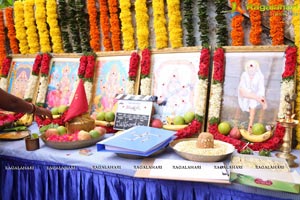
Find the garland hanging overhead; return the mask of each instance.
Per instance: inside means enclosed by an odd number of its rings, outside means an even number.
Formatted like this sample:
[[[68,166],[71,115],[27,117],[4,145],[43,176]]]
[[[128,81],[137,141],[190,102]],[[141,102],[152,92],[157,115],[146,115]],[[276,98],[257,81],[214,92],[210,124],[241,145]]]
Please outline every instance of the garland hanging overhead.
[[[110,17],[110,25],[111,37],[113,49],[114,51],[118,51],[121,50],[121,35],[120,26],[120,22],[118,14],[118,0],[108,0]]]
[[[198,0],[198,9],[199,23],[199,27],[200,37],[201,45],[205,47],[208,47],[209,45],[209,28],[208,21],[207,4],[208,3],[207,0]]]
[[[244,44],[244,36],[243,25],[242,25],[244,18],[242,14],[241,12],[240,14],[241,2],[240,0],[230,0],[231,6],[234,10],[235,7],[236,11],[232,14],[231,23],[231,32],[232,46],[243,46]]]
[[[143,50],[149,47],[149,29],[148,25],[149,21],[148,8],[147,10],[146,0],[136,0],[135,3],[135,7],[136,17],[135,15],[136,23],[136,27],[138,48],[142,50]]]
[[[13,8],[11,7],[7,7],[5,10],[6,26],[8,31],[8,35],[7,33],[9,40],[10,48],[13,54],[19,54],[19,51],[18,42],[16,37],[16,33],[14,25],[13,16]]]
[[[100,51],[101,48],[100,43],[100,33],[98,25],[97,16],[96,0],[87,0],[87,9],[89,17],[90,33],[90,45],[94,52],[96,52]]]
[[[26,28],[24,24],[24,6],[23,2],[19,1],[16,1],[14,4],[14,18],[16,33],[16,38],[18,39],[19,43],[19,50],[21,53],[22,54],[27,54],[29,53],[29,49],[26,32]]]
[[[251,25],[250,30],[250,43],[254,45],[260,45],[261,43],[261,35],[262,31],[261,22],[262,18],[261,17],[261,11],[257,9],[250,9],[249,12]],[[248,3],[256,7],[258,7],[261,5],[260,0],[248,0]]]
[[[279,8],[276,10],[274,9],[270,10],[270,16],[269,20],[270,26],[270,34],[272,41],[272,45],[283,45],[284,43],[284,28],[285,24],[283,20],[283,10],[282,5],[284,5],[284,0],[269,0],[269,6],[275,8]]]
[[[130,7],[131,7],[131,1],[129,0],[119,0],[121,12],[120,13],[121,27],[123,42],[123,49],[128,51],[129,50],[133,50],[135,47],[134,33],[134,29],[132,23],[132,19]]]
[[[168,24],[169,38],[172,48],[178,48],[183,46],[182,40],[183,36],[183,31],[181,26],[182,16],[181,18],[180,5],[180,0],[167,0],[168,14],[169,22]]]
[[[72,46],[73,52],[78,53],[82,52],[82,50],[80,40],[79,31],[79,26],[76,19],[77,12],[76,9],[76,4],[75,0],[72,0],[68,1],[68,7],[69,15],[68,22],[68,27],[70,31]]]
[[[107,1],[105,0],[99,0],[100,8],[100,21],[102,32],[103,38],[102,36],[102,41],[105,51],[112,51],[112,47],[110,35],[110,28],[108,8]]]
[[[84,11],[85,9],[85,4],[84,4],[80,1],[76,1],[75,6],[75,18],[79,28],[78,30],[79,32],[80,43],[82,51],[83,52],[89,52],[91,48],[90,47],[89,40],[90,42],[89,35],[88,25],[87,16]]]
[[[24,22],[26,29],[27,39],[30,53],[33,54],[37,52],[39,52],[40,48],[39,39],[37,31],[36,23],[34,13],[34,0],[27,0],[25,1],[24,2]]]
[[[68,13],[67,4],[65,0],[59,0],[58,3],[58,10],[59,20],[59,24],[61,31],[61,35],[62,39],[63,47],[65,53],[71,53],[72,51],[72,46],[69,38],[68,25]]]
[[[195,46],[194,28],[193,23],[193,9],[194,5],[193,4],[193,0],[184,0],[183,3],[183,16],[184,16],[183,20],[183,24],[185,28],[186,34],[186,45],[189,46]]]
[[[228,44],[228,36],[227,27],[226,18],[223,12],[225,7],[227,6],[227,1],[221,0],[217,0],[215,1],[216,9],[216,17],[215,17],[217,24],[216,28],[217,42],[217,46],[227,46]]]
[[[51,38],[53,52],[56,53],[61,53],[65,52],[63,50],[61,34],[60,28],[58,25],[57,7],[56,0],[47,0],[46,3],[47,21],[47,22],[49,25],[49,30]]]
[[[49,33],[46,21],[46,10],[45,6],[46,1],[44,0],[35,0],[36,7],[35,8],[35,15],[38,32],[40,40],[40,45],[41,51],[42,53],[51,52],[51,48],[50,43]],[[34,52],[35,53],[39,51]]]
[[[159,49],[168,47],[168,36],[166,26],[166,22],[164,6],[164,0],[154,0],[156,1],[152,1],[153,15],[153,20],[155,36],[156,48]]]
[[[1,74],[3,61],[6,57],[6,52],[5,45],[2,44],[5,44],[5,32],[4,19],[3,10],[0,10],[0,45],[1,43],[0,48],[0,76]]]

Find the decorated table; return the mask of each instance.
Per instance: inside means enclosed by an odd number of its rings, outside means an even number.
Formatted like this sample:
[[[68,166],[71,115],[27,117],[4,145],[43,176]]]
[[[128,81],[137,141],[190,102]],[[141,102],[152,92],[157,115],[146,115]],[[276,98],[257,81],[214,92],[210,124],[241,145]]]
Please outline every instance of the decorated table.
[[[40,149],[33,151],[26,151],[24,139],[14,141],[0,141],[1,173],[1,199],[300,199],[299,194],[295,194],[250,187],[234,183],[228,184],[206,183],[200,182],[180,181],[140,178],[133,177],[137,167],[141,165],[142,159],[128,159],[120,157],[113,153],[107,152],[97,152],[96,146],[87,147],[92,154],[88,156],[80,154],[80,149],[74,150],[59,150],[48,147],[41,141]],[[170,147],[167,150],[155,158],[167,159],[182,160]],[[300,171],[299,167],[291,170]],[[295,151],[294,154],[299,155],[299,151]],[[109,137],[110,133],[105,136]]]

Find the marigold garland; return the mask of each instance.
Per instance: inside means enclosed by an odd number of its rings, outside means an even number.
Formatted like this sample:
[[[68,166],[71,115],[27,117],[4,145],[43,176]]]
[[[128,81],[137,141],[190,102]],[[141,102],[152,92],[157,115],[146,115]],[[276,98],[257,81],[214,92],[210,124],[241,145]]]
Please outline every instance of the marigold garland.
[[[24,23],[26,27],[27,40],[28,42],[29,48],[29,52],[32,54],[39,52],[40,50],[39,36],[38,36],[35,18],[34,13],[34,0],[28,0],[24,1]]]
[[[121,50],[121,37],[120,22],[118,14],[118,0],[108,0],[110,17],[110,25],[111,37],[113,49],[114,51],[118,51]]]
[[[250,31],[250,40],[251,44],[256,45],[260,45],[261,43],[261,35],[262,31],[261,22],[262,18],[261,17],[261,11],[258,9],[250,9],[249,12],[250,20],[251,24]],[[261,5],[260,0],[248,0],[248,4],[252,5],[256,7],[258,7]]]
[[[297,89],[297,96],[295,110],[296,113],[300,113],[300,66],[299,68],[300,62],[300,25],[299,27],[300,22],[300,18],[298,6],[300,5],[300,0],[294,0],[294,2],[292,12],[293,13],[292,22],[294,28],[295,38],[295,44],[298,48],[298,53],[297,59],[298,67],[296,67],[297,71],[296,75]],[[300,124],[298,124],[296,128],[296,139],[298,143],[296,147],[296,149],[300,149]],[[298,114],[296,115],[297,119],[300,120],[300,115]]]
[[[169,22],[168,24],[169,38],[172,48],[178,48],[183,46],[183,41],[182,43],[183,35],[183,31],[181,26],[182,16],[181,18],[180,5],[180,0],[167,0],[168,14]]]
[[[168,47],[168,36],[166,26],[166,22],[164,6],[164,0],[154,0],[156,1],[152,1],[153,15],[153,20],[155,36],[156,48],[159,49]]]
[[[94,52],[96,52],[100,51],[101,47],[100,42],[100,33],[98,25],[97,16],[96,0],[87,0],[87,9],[89,17],[90,31],[90,45]]]
[[[184,0],[183,3],[183,16],[184,16],[183,20],[183,24],[187,33],[186,36],[186,45],[189,46],[195,46],[195,40],[196,42],[194,35],[193,17],[193,9],[194,5],[193,1],[189,0]]]
[[[110,30],[109,15],[108,17],[109,12],[107,2],[106,0],[99,0],[100,8],[100,21],[102,32],[103,38],[102,36],[102,41],[105,51],[112,51],[112,47],[110,35]]]
[[[13,16],[13,8],[11,7],[7,7],[5,10],[6,26],[8,30],[8,36],[10,45],[10,49],[11,49],[13,54],[19,54],[19,51],[18,42],[16,38],[16,33],[14,25]]]
[[[130,7],[131,9],[131,1],[129,0],[120,0],[119,2],[119,6],[121,10],[120,14],[121,26],[122,35],[123,41],[123,49],[127,51],[129,50],[133,50],[135,48],[134,29],[132,23],[132,19],[131,12]]]
[[[45,6],[46,0],[35,0],[36,5],[35,10],[35,14],[38,32],[39,34],[41,50],[42,53],[51,52],[50,40],[49,36],[49,32],[47,27],[46,18],[46,8]]]
[[[148,25],[149,21],[148,8],[147,10],[146,0],[136,0],[135,3],[135,8],[136,16],[135,14],[136,23],[136,27],[138,48],[142,50],[149,47],[149,29]]]
[[[231,32],[232,46],[243,46],[244,44],[244,35],[243,26],[242,24],[244,19],[242,13],[241,15],[240,13],[233,16],[231,22],[231,28],[232,28]],[[239,0],[230,0],[231,6],[232,8],[234,3],[237,8],[241,7],[241,1]]]
[[[53,52],[56,53],[62,53],[64,52],[62,44],[62,41],[60,28],[58,25],[57,7],[56,0],[47,0],[46,3],[47,22],[49,25],[49,30],[51,38]]]
[[[0,10],[0,45],[1,43],[0,48],[0,73],[2,70],[2,65],[4,60],[6,56],[5,42],[6,38],[5,40],[5,30],[3,14],[3,10]],[[0,74],[1,76],[1,72]]]
[[[24,23],[24,6],[23,2],[19,1],[15,1],[14,4],[14,18],[16,33],[16,38],[18,39],[19,43],[19,50],[21,53],[22,54],[28,54],[29,52],[29,48],[27,39],[26,30]]]
[[[270,0],[269,2],[269,6],[273,8],[279,8],[270,10],[270,16],[269,20],[270,26],[270,34],[272,41],[272,45],[280,45],[284,44],[284,28],[285,24],[283,20],[284,11],[282,7],[283,4],[284,6],[284,0]]]

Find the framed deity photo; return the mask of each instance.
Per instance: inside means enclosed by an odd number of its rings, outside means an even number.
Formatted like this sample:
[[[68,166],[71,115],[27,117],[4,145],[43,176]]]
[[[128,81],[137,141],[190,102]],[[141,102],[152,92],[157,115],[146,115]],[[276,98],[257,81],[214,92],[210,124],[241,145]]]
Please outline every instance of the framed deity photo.
[[[206,110],[207,84],[208,86],[207,80],[201,82],[198,77],[199,63],[200,61],[201,49],[197,48],[181,48],[183,49],[156,51],[152,52],[151,59],[151,71],[152,95],[157,97],[157,104],[155,104],[155,113],[154,118],[158,118],[168,123],[168,119],[178,116],[184,116],[185,113],[189,112],[193,112],[202,116],[205,116]]]
[[[75,55],[71,57],[54,57],[51,59],[49,75],[49,82],[47,90],[45,102],[46,108],[50,109],[54,107],[57,107],[61,105],[69,105],[71,102],[73,97],[76,90],[78,77],[78,71],[80,60],[80,56]]]
[[[35,58],[34,56],[32,57],[13,57],[12,59],[10,72],[8,82],[8,91],[9,93],[21,98],[24,98],[25,94],[26,88],[29,87],[29,80],[31,75],[33,63],[34,63]]]
[[[291,83],[288,90],[283,84],[282,75],[285,69],[286,53],[285,55],[286,46],[270,47],[265,46],[263,47],[224,47],[224,77],[223,84],[219,84],[214,78],[218,79],[216,75],[218,70],[213,70],[211,90],[209,108],[209,120],[217,119],[219,117],[220,122],[225,121],[229,122],[233,126],[243,127],[249,130],[256,123],[261,123],[265,125],[270,124],[275,124],[279,116],[282,114],[284,107],[283,103],[284,93],[288,93],[293,94],[295,84]],[[217,95],[220,91],[220,97]]]
[[[96,67],[95,74],[96,72],[94,97],[92,103],[92,112],[95,113],[103,111],[116,111],[117,107],[117,101],[115,98],[117,94],[125,94],[127,85],[128,77],[129,66],[130,64],[131,52],[103,52],[97,54]],[[137,94],[137,87],[134,92]],[[139,86],[136,82],[134,86]]]

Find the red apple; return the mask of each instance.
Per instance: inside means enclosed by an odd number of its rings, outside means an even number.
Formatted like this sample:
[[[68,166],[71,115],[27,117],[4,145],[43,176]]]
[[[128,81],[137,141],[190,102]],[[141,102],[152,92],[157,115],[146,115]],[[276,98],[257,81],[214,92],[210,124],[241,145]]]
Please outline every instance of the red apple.
[[[59,135],[59,133],[57,129],[55,128],[50,128],[46,130],[45,133],[46,138],[50,137],[52,135]]]
[[[153,119],[151,123],[151,126],[157,128],[162,128],[163,126],[163,124],[161,120],[159,119]]]
[[[240,139],[241,138],[241,134],[239,129],[237,128],[239,127],[234,127],[230,130],[229,137],[236,139]]]
[[[99,135],[104,135],[106,133],[106,129],[105,128],[96,126],[94,129],[95,130],[96,130],[101,134]]]

